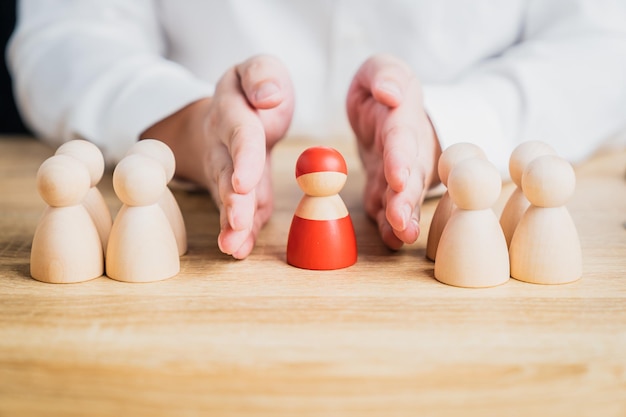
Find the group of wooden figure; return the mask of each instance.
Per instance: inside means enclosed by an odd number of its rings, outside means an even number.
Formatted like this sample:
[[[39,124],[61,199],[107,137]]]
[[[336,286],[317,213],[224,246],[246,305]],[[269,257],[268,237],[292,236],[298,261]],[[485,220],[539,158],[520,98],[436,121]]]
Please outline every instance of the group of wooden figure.
[[[462,287],[488,287],[503,284],[511,277],[531,283],[558,284],[575,281],[582,276],[582,257],[579,239],[574,223],[565,206],[575,191],[575,175],[573,167],[544,142],[530,141],[520,144],[510,156],[509,172],[516,187],[498,219],[492,208],[500,196],[502,184],[501,176],[478,146],[467,143],[457,143],[445,149],[438,162],[438,174],[446,189],[435,210],[428,235],[426,257],[434,262],[434,278],[446,284]],[[187,250],[187,238],[182,213],[168,185],[174,175],[175,161],[173,153],[163,142],[149,139],[137,142],[115,168],[113,175],[113,188],[123,204],[114,221],[97,186],[104,173],[104,161],[100,150],[90,142],[77,140],[66,143],[41,165],[37,175],[38,191],[48,205],[35,232],[31,253],[31,276],[37,280],[53,283],[81,282],[105,275],[116,280],[130,282],[147,282],[170,278],[180,272],[180,258]],[[352,266],[357,260],[357,242],[349,212],[339,194],[347,179],[347,166],[342,154],[330,147],[312,147],[302,153],[296,163],[296,179],[304,194],[294,214],[289,231],[286,254],[287,263],[300,269],[331,270]]]
[[[521,144],[512,152],[509,162],[509,172],[516,187],[504,207],[499,220],[492,208],[501,193],[501,179],[495,167],[488,161],[480,147],[466,143],[458,143],[444,150],[438,164],[438,175],[447,189],[436,208],[428,235],[426,256],[435,262],[434,273],[436,279],[450,285],[462,287],[488,287],[503,284],[511,277],[521,281],[540,284],[560,284],[574,281],[582,277],[582,257],[580,243],[575,225],[565,205],[574,193],[576,180],[573,168],[567,161],[559,157],[549,145],[539,141],[529,141]]]
[[[160,280],[174,276],[180,272],[180,258],[187,250],[186,229],[181,211],[168,185],[174,175],[175,159],[171,149],[161,141],[148,139],[137,142],[115,168],[113,176],[113,185],[116,194],[123,204],[114,221],[107,205],[97,186],[104,173],[104,158],[98,147],[88,141],[74,140],[61,145],[53,156],[43,162],[37,173],[37,188],[47,206],[39,222],[33,238],[30,263],[31,276],[38,280],[51,283],[70,283],[86,281],[104,275],[119,281],[144,282]]]

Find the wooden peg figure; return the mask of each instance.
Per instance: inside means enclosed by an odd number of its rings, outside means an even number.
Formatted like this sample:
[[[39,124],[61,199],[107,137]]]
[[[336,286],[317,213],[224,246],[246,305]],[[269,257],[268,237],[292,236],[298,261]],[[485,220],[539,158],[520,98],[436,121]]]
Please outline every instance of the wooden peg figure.
[[[154,159],[160,163],[165,171],[168,185],[173,178],[175,173],[175,157],[168,145],[161,141],[153,139],[143,139],[132,146],[126,155],[137,154],[141,154]],[[180,256],[184,255],[188,250],[186,228],[183,216],[175,197],[170,189],[167,187],[159,202],[159,206],[163,209],[168,220],[174,232],[176,239],[178,248],[178,252]]]
[[[50,283],[72,283],[86,281],[103,275],[104,263],[100,237],[91,217],[82,203],[90,188],[90,175],[85,165],[72,157],[64,155],[56,155],[43,162],[37,174],[37,188],[42,198],[48,205],[36,229],[32,244],[30,264],[30,272],[32,277],[37,280]]]
[[[438,164],[438,175],[443,185],[447,186],[449,173],[456,164],[464,160],[472,158],[481,158],[486,159],[486,156],[481,148],[476,145],[469,143],[456,143],[445,149],[439,159]],[[440,199],[434,212],[429,231],[427,240],[426,257],[431,260],[435,261],[439,241],[444,228],[453,210],[454,206],[447,190],[446,190]]]
[[[146,282],[162,280],[177,275],[180,268],[177,243],[172,229],[167,218],[158,203],[167,187],[167,179],[162,166],[154,159],[138,154],[126,156],[114,169],[113,180],[114,189],[123,204],[114,221],[108,244],[106,262],[107,275],[116,280],[130,282]]]
[[[488,287],[503,284],[509,279],[509,258],[505,239],[497,217],[491,207],[498,199],[501,189],[501,178],[496,168],[489,161],[482,159],[474,158],[457,163],[449,174],[448,188],[451,199],[456,206],[442,233],[436,256],[434,273],[437,280],[450,285],[462,287]]]
[[[315,270],[331,270],[352,266],[357,261],[357,247],[354,229],[348,210],[338,193],[343,187],[347,178],[347,166],[341,154],[334,149],[326,147],[313,147],[304,151],[297,160],[296,169],[296,179],[304,194],[295,212],[289,232],[287,248],[287,262],[291,265],[301,268]]]
[[[500,217],[500,223],[506,238],[507,246],[509,246],[516,227],[525,211],[529,207],[530,203],[523,193],[521,183],[522,177],[524,170],[529,163],[536,158],[543,155],[554,155],[555,151],[546,143],[539,141],[527,141],[517,146],[512,153],[509,160],[509,172],[512,180],[516,187],[508,199]]]
[[[72,157],[85,164],[90,174],[90,188],[82,202],[88,212],[91,216],[100,237],[103,250],[105,252],[112,224],[112,217],[109,209],[102,195],[97,187],[103,176],[105,167],[104,158],[99,148],[94,144],[85,140],[72,140],[61,145],[57,150],[55,155],[66,155]]]
[[[541,284],[561,284],[578,280],[582,275],[582,256],[579,238],[575,225],[565,205],[575,191],[575,174],[571,164],[556,155],[545,155],[535,159],[527,166],[522,176],[522,188],[531,204],[522,217],[513,235],[510,247],[511,277],[522,281]]]

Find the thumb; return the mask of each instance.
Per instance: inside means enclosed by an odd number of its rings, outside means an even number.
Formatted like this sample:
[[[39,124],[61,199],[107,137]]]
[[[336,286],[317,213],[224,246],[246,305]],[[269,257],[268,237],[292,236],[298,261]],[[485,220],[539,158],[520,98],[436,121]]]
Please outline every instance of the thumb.
[[[365,61],[361,66],[355,75],[350,90],[350,94],[354,94],[358,96],[369,95],[373,96],[376,101],[382,104],[393,108],[399,106],[402,102],[411,80],[413,77],[412,72],[406,63],[396,57],[389,55],[374,55]]]
[[[259,55],[251,58],[236,66],[236,72],[239,78],[240,86],[248,102],[256,112],[264,127],[269,147],[285,134],[291,122],[294,110],[294,88],[287,69],[279,59],[268,55]]]

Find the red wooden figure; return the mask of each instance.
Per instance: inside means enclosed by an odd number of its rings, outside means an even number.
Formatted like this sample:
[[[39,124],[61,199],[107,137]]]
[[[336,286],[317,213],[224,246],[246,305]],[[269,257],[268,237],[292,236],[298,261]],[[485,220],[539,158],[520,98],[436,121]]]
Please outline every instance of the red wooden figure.
[[[303,151],[296,164],[296,179],[304,194],[296,210],[290,228],[287,247],[287,263],[300,268],[315,270],[330,270],[348,267],[357,261],[357,250],[356,239],[352,222],[346,206],[338,193],[343,187],[347,178],[347,167],[344,159],[340,153],[334,149],[326,147],[313,147]]]

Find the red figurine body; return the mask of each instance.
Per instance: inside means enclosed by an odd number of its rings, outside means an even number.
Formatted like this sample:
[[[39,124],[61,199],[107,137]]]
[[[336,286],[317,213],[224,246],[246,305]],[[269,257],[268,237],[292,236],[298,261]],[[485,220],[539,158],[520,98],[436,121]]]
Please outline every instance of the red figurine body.
[[[343,187],[347,178],[347,166],[341,154],[332,148],[324,147],[314,147],[303,151],[296,164],[296,176],[299,186],[305,193],[296,210],[290,229],[287,247],[287,262],[291,265],[301,268],[315,270],[329,270],[343,268],[353,265],[357,259],[357,248],[354,230],[347,208],[338,193]]]

